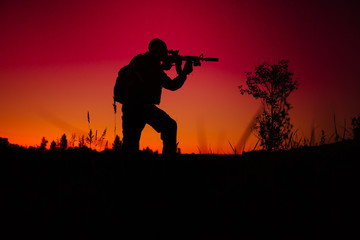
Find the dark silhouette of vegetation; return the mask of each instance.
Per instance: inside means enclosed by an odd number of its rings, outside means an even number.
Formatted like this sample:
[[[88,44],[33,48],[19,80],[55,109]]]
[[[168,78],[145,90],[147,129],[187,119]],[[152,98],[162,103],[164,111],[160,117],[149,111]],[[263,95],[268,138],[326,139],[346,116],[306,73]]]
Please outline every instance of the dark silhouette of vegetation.
[[[91,146],[94,140],[95,136],[92,131],[91,127],[90,126],[90,116],[88,111],[87,113],[87,117],[89,128],[89,132],[87,138],[86,136],[86,141],[89,145],[90,150],[91,148]],[[97,136],[97,132],[96,130],[96,134]]]
[[[94,148],[96,151],[96,149],[99,145],[99,150],[102,150],[102,146],[107,132],[107,128],[105,128],[99,139],[98,137],[97,130],[95,130],[95,135],[90,125],[91,121],[90,120],[90,115],[88,111],[87,114],[87,118],[89,129],[89,131],[86,138],[84,137],[85,136],[79,137],[79,147],[82,148],[86,146],[85,141],[86,139],[86,142],[89,146],[90,149]]]
[[[356,225],[354,211],[358,205],[357,188],[358,176],[357,169],[360,147],[355,132],[359,130],[360,116],[353,119],[354,140],[344,140],[330,144],[325,144],[325,132],[320,133],[324,136],[320,141],[320,146],[313,140],[309,140],[298,148],[287,151],[271,152],[261,151],[245,153],[241,155],[180,155],[175,159],[166,159],[147,148],[135,157],[130,158],[121,152],[122,141],[119,136],[115,137],[113,149],[100,152],[88,149],[83,135],[83,148],[80,140],[76,148],[66,148],[66,134],[50,143],[50,151],[45,151],[47,141],[44,136],[41,146],[45,149],[30,147],[26,148],[9,143],[8,138],[0,138],[0,153],[5,187],[2,191],[5,201],[2,217],[19,229],[58,228],[60,234],[66,235],[65,231],[83,228],[91,235],[95,230],[101,231],[102,238],[115,232],[122,236],[130,234],[141,239],[152,237],[157,238],[167,238],[174,235],[181,238],[198,235],[202,238],[240,239],[245,231],[253,227],[257,229],[286,229],[294,232],[317,231],[323,235],[335,229],[343,234]]]
[[[321,132],[321,136],[320,145],[324,145],[326,141],[326,137],[325,132],[323,129]]]
[[[78,139],[78,146],[79,148],[83,148],[86,147],[85,138],[85,136],[83,135],[81,136],[79,136]]]
[[[90,150],[92,147],[93,146],[91,146],[94,141],[95,137],[95,136],[92,131],[92,129],[90,129],[88,135],[86,139],[86,141],[89,145]]]
[[[122,141],[121,141],[119,136],[117,134],[112,145],[112,149],[118,151],[120,151],[122,148]]]
[[[64,151],[40,151],[34,148],[22,148],[10,144],[6,138],[0,138],[1,161],[5,186],[2,190],[4,203],[2,217],[19,229],[56,229],[60,239],[70,236],[67,231],[83,231],[91,235],[98,230],[102,239],[123,238],[131,233],[131,238],[146,239],[152,237],[156,239],[188,238],[195,235],[202,239],[241,239],[247,231],[254,235],[254,227],[269,234],[272,229],[278,235],[283,229],[297,233],[309,231],[332,235],[334,229],[343,235],[353,228],[356,232],[358,199],[357,195],[359,143],[351,140],[313,147],[305,147],[289,151],[273,152],[258,151],[237,155],[179,155],[176,160],[166,161],[162,156],[146,152],[128,160],[126,156],[113,150],[99,152],[86,149],[68,149]]]
[[[65,151],[66,150],[68,146],[68,142],[65,134],[63,134],[60,140],[60,149],[61,151]]]
[[[5,149],[9,147],[9,143],[8,138],[4,138],[0,137],[0,149]]]
[[[148,147],[147,147],[142,150],[142,151],[147,154],[158,154],[158,153],[157,149],[156,151],[154,151]]]
[[[41,143],[39,147],[39,150],[43,150],[42,151],[46,150],[46,145],[47,147],[48,140],[45,139],[47,138],[43,137]]]
[[[101,151],[103,143],[107,132],[107,128],[105,128],[103,132],[98,141],[99,148]]]
[[[256,123],[254,128],[257,132],[257,136],[260,140],[260,145],[269,151],[277,150],[285,147],[284,144],[290,137],[293,126],[290,122],[289,111],[291,108],[288,98],[291,93],[298,88],[298,80],[293,78],[293,74],[289,69],[289,60],[282,60],[277,64],[271,65],[265,62],[255,67],[255,72],[246,72],[247,81],[246,82],[247,88],[243,88],[242,84],[239,88],[242,95],[247,94],[251,95],[256,99],[261,99],[263,106],[263,111],[261,115],[257,117]]]
[[[353,118],[352,121],[353,135],[353,139],[356,141],[360,141],[360,115],[358,116]]]
[[[56,142],[53,140],[50,145],[50,150],[56,150],[57,149]]]

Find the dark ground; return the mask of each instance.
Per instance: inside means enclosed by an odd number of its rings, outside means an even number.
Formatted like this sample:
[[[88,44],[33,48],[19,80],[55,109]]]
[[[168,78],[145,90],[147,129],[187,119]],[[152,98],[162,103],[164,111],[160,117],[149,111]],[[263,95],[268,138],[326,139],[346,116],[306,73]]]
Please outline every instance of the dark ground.
[[[56,151],[41,151],[34,149],[4,148],[1,152],[5,187],[3,189],[5,228],[11,227],[16,229],[14,233],[20,232],[41,235],[50,230],[53,236],[67,237],[69,230],[75,230],[72,235],[113,234],[117,238],[122,236],[149,237],[172,239],[178,237],[204,239],[211,237],[226,239],[247,234],[292,237],[309,234],[321,236],[338,234],[342,236],[357,231],[358,207],[360,144],[352,142],[343,142],[335,144],[276,153],[256,152],[247,153],[239,156],[195,155],[181,155],[175,160],[163,160],[161,155],[143,155],[137,159],[125,159],[118,153],[111,151],[101,152],[70,150],[64,152]]]

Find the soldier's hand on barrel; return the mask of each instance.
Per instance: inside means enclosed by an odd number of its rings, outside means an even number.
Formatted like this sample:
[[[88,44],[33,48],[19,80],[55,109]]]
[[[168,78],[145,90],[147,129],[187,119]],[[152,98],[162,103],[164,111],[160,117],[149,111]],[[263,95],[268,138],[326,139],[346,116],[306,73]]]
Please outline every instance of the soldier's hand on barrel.
[[[183,71],[186,75],[190,74],[193,70],[192,61],[186,61],[185,65],[184,66]]]

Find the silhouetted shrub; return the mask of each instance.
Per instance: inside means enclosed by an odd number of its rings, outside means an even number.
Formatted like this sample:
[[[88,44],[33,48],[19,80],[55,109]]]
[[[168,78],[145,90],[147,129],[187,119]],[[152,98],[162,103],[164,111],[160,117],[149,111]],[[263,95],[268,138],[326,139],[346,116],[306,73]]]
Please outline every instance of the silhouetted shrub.
[[[66,150],[68,145],[66,136],[67,135],[63,134],[60,140],[60,150],[64,151]]]
[[[41,143],[39,147],[39,150],[43,151],[47,149],[46,148],[48,142],[45,137],[43,137]]]
[[[56,142],[53,140],[50,145],[50,150],[56,150],[57,149],[56,146]]]
[[[299,87],[297,79],[293,79],[293,73],[288,68],[289,60],[281,60],[278,64],[270,65],[266,62],[255,67],[255,72],[246,72],[247,80],[246,79],[247,88],[242,88],[244,87],[239,85],[240,93],[252,95],[256,99],[261,99],[264,107],[262,114],[257,117],[257,122],[254,127],[257,132],[257,136],[260,140],[260,145],[264,147],[267,151],[277,150],[283,147],[284,142],[289,138],[293,127],[290,123],[290,118],[288,112],[291,107],[287,99],[290,94]]]
[[[9,143],[8,138],[1,138],[0,136],[0,149],[4,149],[9,147]]]

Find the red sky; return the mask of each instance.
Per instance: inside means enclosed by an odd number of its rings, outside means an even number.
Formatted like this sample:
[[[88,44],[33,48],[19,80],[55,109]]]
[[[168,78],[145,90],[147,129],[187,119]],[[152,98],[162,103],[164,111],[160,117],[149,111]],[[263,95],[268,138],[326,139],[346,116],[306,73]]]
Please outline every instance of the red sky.
[[[295,128],[301,136],[310,137],[311,126],[315,127],[317,140],[323,128],[329,137],[334,131],[333,114],[337,116],[338,130],[342,130],[345,118],[350,129],[350,119],[360,113],[360,103],[358,70],[360,65],[360,20],[358,16],[360,5],[355,1],[267,1],[263,0],[241,1],[220,0],[192,1],[39,1],[30,1],[0,1],[0,24],[2,35],[0,41],[0,136],[9,138],[10,142],[28,146],[39,144],[43,135],[49,140],[60,138],[63,133],[80,135],[88,133],[87,110],[91,117],[91,128],[100,132],[107,128],[107,138],[111,143],[114,138],[114,116],[112,108],[112,92],[118,69],[129,62],[133,56],[146,51],[149,41],[156,37],[163,39],[170,49],[179,49],[184,55],[198,55],[202,53],[206,56],[220,58],[219,63],[206,63],[195,69],[182,89],[172,93],[164,90],[160,107],[177,121],[179,146],[183,152],[207,152],[232,153],[228,141],[236,146],[261,103],[248,96],[241,96],[236,86],[245,83],[245,73],[264,61],[274,63],[283,58],[289,59],[291,67],[300,82],[300,88],[291,97],[290,102],[294,107],[290,112]],[[160,135],[146,126],[141,141],[141,147],[148,146],[153,149],[161,149]],[[121,134],[121,114],[117,114],[117,134]],[[251,136],[245,146],[250,149],[255,143],[255,138]]]

